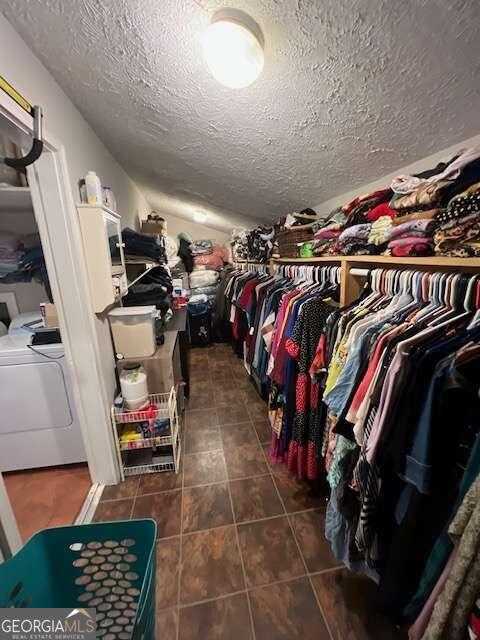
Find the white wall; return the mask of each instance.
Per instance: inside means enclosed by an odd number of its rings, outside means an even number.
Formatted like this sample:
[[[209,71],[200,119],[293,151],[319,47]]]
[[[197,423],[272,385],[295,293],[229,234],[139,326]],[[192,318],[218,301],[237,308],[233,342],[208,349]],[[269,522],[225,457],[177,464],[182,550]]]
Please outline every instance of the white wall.
[[[142,217],[149,210],[146,200],[138,188],[110,153],[48,71],[36,57],[4,17],[0,13],[0,73],[33,104],[41,105],[44,112],[44,128],[64,145],[75,199],[79,201],[77,182],[88,170],[94,170],[100,177],[103,183],[112,186],[124,224],[134,225],[137,217]]]
[[[351,201],[358,195],[369,193],[377,189],[384,188],[389,186],[393,178],[399,175],[406,175],[416,173],[433,167],[440,162],[448,160],[456,154],[460,150],[480,144],[480,134],[445,149],[408,165],[400,168],[393,172],[383,176],[371,183],[360,185],[352,189],[350,184],[344,187],[348,190],[341,194],[323,202],[313,207],[318,214],[323,215],[327,215],[330,211]]]
[[[230,239],[230,234],[216,229],[171,215],[164,215],[164,217],[167,222],[167,231],[168,235],[175,237],[182,231],[188,233],[194,240],[205,239],[209,239],[218,244],[229,245]]]
[[[36,311],[40,312],[40,303],[49,301],[45,288],[40,282],[31,281],[26,283],[22,282],[8,284],[0,283],[0,293],[11,292],[15,294],[15,296],[19,312],[20,313]]]
[[[112,187],[117,201],[118,210],[122,217],[122,225],[135,227],[139,217],[145,217],[150,210],[146,200],[135,184],[113,157],[51,75],[27,46],[3,16],[0,13],[0,74],[4,77],[33,104],[41,105],[44,112],[44,129],[64,146],[71,180],[71,185],[75,201],[79,201],[77,182],[88,170],[94,170],[100,177],[103,183]],[[108,323],[105,319],[98,318],[96,322],[97,333],[102,352],[103,371],[107,392],[112,398],[115,386],[114,359]]]
[[[184,198],[177,197],[162,193],[159,189],[155,190],[139,181],[138,183],[152,208],[167,220],[171,220],[176,229],[182,230],[180,225],[184,224],[185,231],[190,229],[195,239],[214,238],[214,229],[230,237],[233,228],[252,228],[261,223],[261,219],[238,215],[233,211],[190,201]],[[199,211],[207,216],[206,223],[201,225],[194,222],[195,216]],[[196,235],[200,232],[200,238]],[[203,232],[199,227],[206,230]]]

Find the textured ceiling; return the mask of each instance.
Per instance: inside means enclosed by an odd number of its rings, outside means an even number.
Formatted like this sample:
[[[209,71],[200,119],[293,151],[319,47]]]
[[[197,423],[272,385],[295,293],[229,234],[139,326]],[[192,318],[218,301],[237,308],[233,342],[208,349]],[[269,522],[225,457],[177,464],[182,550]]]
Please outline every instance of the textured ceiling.
[[[296,208],[312,205],[395,170],[399,167],[478,133],[480,106],[480,42],[478,38],[480,3],[476,0],[348,0],[245,0],[235,3],[210,0],[9,0],[5,15],[42,60],[96,131],[153,203],[172,202],[182,216],[197,207],[266,219]],[[258,81],[246,89],[230,91],[213,80],[201,58],[200,37],[215,9],[235,5],[249,13],[262,27],[266,43],[266,67]]]

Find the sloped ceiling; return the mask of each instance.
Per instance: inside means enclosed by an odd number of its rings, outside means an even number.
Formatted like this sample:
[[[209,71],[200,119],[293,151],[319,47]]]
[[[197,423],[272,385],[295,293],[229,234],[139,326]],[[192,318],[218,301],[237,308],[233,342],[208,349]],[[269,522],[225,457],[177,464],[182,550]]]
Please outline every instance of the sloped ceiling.
[[[123,166],[144,190],[153,205],[168,202],[172,212],[188,217],[195,208],[212,212],[216,222],[230,226],[245,217],[261,220],[323,201],[479,132],[480,102],[480,3],[476,0],[348,0],[243,0],[237,3],[200,0],[11,0],[1,10],[49,69]],[[266,43],[266,65],[258,81],[246,89],[230,91],[213,80],[201,58],[200,39],[211,14],[222,6],[235,6],[249,13],[262,27]]]

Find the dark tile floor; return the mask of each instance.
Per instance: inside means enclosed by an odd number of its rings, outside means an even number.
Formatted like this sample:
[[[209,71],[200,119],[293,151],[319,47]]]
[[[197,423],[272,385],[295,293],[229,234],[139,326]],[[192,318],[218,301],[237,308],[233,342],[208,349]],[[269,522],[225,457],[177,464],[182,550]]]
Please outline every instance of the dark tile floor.
[[[95,516],[96,521],[152,516],[158,523],[157,560],[157,638],[172,640],[400,640],[407,636],[374,613],[373,605],[374,585],[368,580],[343,569],[332,555],[323,534],[326,498],[322,490],[297,481],[283,466],[271,465],[265,453],[270,436],[265,403],[258,398],[239,361],[227,345],[217,345],[204,349],[191,350],[191,396],[185,418],[183,463],[180,474],[160,474],[129,479],[122,485],[106,489]]]

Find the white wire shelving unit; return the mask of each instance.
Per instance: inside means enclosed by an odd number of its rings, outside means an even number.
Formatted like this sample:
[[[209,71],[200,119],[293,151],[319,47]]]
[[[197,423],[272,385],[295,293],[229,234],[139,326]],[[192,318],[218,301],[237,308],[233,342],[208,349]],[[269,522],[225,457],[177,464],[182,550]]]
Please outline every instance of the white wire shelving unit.
[[[146,410],[136,411],[130,411],[125,408],[112,406],[111,411],[112,425],[117,446],[117,453],[124,477],[138,475],[168,471],[172,471],[178,473],[181,454],[181,441],[175,390],[173,386],[169,393],[153,394],[149,395],[150,405]],[[153,428],[154,420],[170,420],[168,429],[157,434],[153,431],[151,437],[147,437],[129,440],[122,440],[121,436],[124,426],[139,423],[149,423],[149,428]]]

